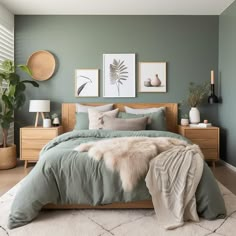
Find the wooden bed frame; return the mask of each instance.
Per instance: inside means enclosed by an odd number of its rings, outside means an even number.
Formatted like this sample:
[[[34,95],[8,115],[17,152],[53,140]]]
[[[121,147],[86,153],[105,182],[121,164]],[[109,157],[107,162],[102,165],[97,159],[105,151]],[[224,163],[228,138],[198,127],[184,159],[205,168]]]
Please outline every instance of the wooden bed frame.
[[[86,205],[80,204],[64,205],[60,205],[48,204],[44,206],[44,209],[152,209],[153,205],[151,200],[143,200],[145,201],[140,201],[124,203],[119,202],[105,205],[97,206]],[[121,103],[116,103],[112,108],[119,108],[120,111],[124,111],[124,106],[128,106],[132,108],[137,108],[166,107],[166,114],[167,130],[173,132],[177,132],[178,107],[178,103]],[[64,132],[68,132],[74,129],[74,126],[76,121],[75,117],[76,107],[75,103],[62,103],[62,124]],[[98,105],[103,105],[106,103],[84,103],[83,105],[97,106]]]

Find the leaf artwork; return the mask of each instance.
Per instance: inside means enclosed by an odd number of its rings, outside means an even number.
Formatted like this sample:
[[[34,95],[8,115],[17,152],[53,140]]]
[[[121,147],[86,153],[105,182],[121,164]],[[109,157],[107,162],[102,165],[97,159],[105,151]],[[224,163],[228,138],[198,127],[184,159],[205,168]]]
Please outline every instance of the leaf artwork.
[[[78,76],[84,78],[87,80],[88,80],[88,81],[84,83],[79,87],[77,91],[77,95],[79,95],[85,87],[87,85],[85,84],[92,83],[92,80],[88,77],[82,75]]]
[[[113,59],[113,64],[110,64],[110,81],[112,85],[116,85],[118,94],[119,97],[120,95],[120,85],[123,85],[123,83],[128,77],[128,70],[127,72],[128,67],[123,63],[126,61],[122,60],[124,61]]]

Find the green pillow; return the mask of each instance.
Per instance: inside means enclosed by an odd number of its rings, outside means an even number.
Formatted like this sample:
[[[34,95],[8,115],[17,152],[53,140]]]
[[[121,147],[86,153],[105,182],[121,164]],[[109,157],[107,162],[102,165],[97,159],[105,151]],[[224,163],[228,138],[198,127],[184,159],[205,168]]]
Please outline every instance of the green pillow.
[[[151,113],[143,114],[132,114],[124,112],[119,112],[118,118],[128,119],[144,117],[144,116],[148,116],[150,119],[146,127],[147,130],[156,130],[165,131],[167,130],[166,126],[166,122],[165,113],[164,109],[160,109],[159,111]]]
[[[89,122],[88,113],[86,112],[78,112],[74,115],[76,115],[76,123],[74,129],[77,130],[85,130],[89,129]]]

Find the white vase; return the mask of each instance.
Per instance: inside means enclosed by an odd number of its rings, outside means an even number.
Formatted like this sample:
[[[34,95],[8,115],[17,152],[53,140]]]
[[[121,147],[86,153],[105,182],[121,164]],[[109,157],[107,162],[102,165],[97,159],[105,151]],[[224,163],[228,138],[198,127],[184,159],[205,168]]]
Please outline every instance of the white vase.
[[[193,107],[190,109],[189,115],[190,123],[195,124],[199,123],[200,121],[200,113],[198,109],[199,108]]]

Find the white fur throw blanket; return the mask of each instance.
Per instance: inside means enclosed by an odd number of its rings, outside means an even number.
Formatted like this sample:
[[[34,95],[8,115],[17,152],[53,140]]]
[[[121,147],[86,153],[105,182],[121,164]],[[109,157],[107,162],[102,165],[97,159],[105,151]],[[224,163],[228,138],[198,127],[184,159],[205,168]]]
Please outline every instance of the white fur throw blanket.
[[[150,138],[148,137],[123,137],[121,138],[115,138],[103,140],[95,142],[84,143],[75,148],[75,150],[82,152],[88,151],[88,155],[95,160],[99,161],[103,158],[107,168],[113,171],[117,171],[120,175],[122,186],[125,191],[131,191],[135,187],[138,182],[140,178],[146,175],[149,168],[149,163],[151,159],[152,159],[162,152],[167,150],[176,146],[180,146],[185,147],[187,144],[187,142],[177,139],[165,137]]]
[[[202,175],[204,161],[203,160],[203,155],[200,149],[197,145],[189,145],[185,147],[180,147],[180,146],[173,148],[162,153],[150,162],[150,167],[145,180],[150,193],[152,196],[152,200],[159,223],[167,229],[173,229],[183,225],[186,220],[200,221],[196,210],[196,205],[195,192]]]

